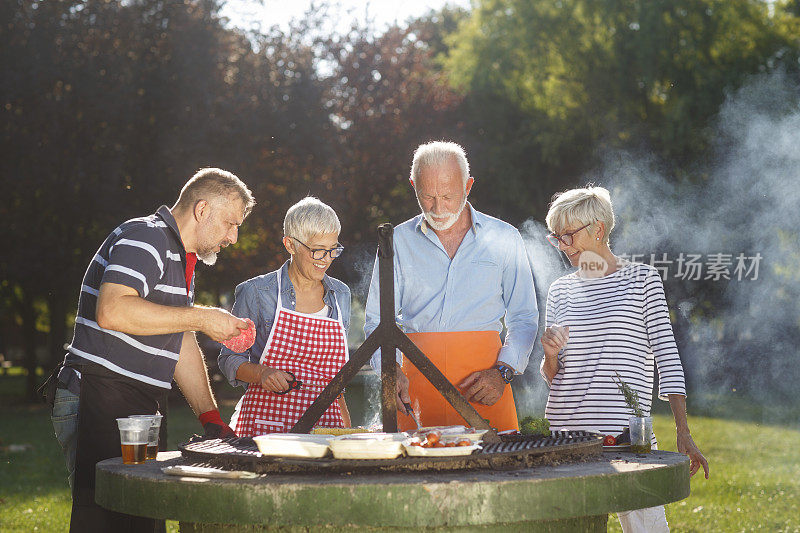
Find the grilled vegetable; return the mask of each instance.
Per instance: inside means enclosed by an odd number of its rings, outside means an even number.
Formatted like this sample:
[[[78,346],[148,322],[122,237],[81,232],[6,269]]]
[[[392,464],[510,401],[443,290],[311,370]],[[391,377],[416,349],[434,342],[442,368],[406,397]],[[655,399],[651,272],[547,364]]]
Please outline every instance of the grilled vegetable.
[[[529,416],[527,416],[520,421],[520,432],[525,435],[540,435],[545,436],[550,434],[550,422],[545,418],[536,418]]]

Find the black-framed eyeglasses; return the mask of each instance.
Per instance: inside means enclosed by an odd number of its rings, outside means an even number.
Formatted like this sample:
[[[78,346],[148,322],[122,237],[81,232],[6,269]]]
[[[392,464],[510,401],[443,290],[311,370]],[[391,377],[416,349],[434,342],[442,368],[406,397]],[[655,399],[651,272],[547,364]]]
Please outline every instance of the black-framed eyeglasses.
[[[311,255],[314,260],[322,260],[329,254],[332,260],[338,257],[343,253],[344,247],[340,244],[333,248],[329,249],[313,249],[298,239],[291,237],[296,241],[302,245],[310,251]]]
[[[585,225],[579,229],[559,235],[553,232],[547,235],[546,237],[549,243],[558,249],[559,242],[564,244],[566,246],[571,246],[573,242],[573,235],[577,233],[591,225],[591,223]]]

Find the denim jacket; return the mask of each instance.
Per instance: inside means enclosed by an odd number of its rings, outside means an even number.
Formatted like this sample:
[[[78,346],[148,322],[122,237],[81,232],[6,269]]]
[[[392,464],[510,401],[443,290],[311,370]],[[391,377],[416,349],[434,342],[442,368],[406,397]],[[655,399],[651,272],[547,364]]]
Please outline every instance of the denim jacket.
[[[258,364],[273,324],[276,312],[277,300],[277,271],[252,278],[238,285],[235,289],[235,301],[231,312],[236,316],[253,320],[256,327],[256,336],[254,345],[248,350],[240,354],[223,347],[218,358],[219,367],[232,386],[247,386],[248,384],[235,378],[237,370],[242,363],[247,362]],[[324,292],[323,300],[329,308],[329,318],[338,319],[336,305],[337,301],[342,314],[342,321],[346,331],[349,331],[350,321],[351,296],[350,289],[343,282],[326,275],[322,281]],[[288,260],[281,268],[281,284],[282,304],[288,309],[294,310],[296,304],[295,291],[288,275]]]

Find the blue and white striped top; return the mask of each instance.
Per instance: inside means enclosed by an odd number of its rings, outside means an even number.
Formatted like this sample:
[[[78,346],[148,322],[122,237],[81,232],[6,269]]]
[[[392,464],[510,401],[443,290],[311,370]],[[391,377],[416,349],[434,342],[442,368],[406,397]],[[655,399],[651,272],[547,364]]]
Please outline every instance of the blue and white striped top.
[[[65,358],[65,366],[59,374],[59,380],[73,392],[78,393],[80,374],[76,367],[88,361],[100,365],[116,373],[147,384],[169,390],[180,351],[183,333],[151,335],[132,335],[101,328],[96,321],[96,308],[98,292],[102,283],[116,283],[136,289],[141,297],[156,304],[172,306],[192,306],[194,297],[194,277],[187,295],[185,272],[185,252],[174,217],[166,206],[161,206],[154,215],[127,220],[112,232],[97,251],[86,270],[81,289],[73,338]]]
[[[670,394],[685,395],[684,374],[674,338],[662,282],[657,270],[650,265],[630,263],[606,277],[590,279],[582,278],[574,273],[561,277],[552,284],[548,293],[546,316],[546,325],[570,326],[568,344],[559,355],[559,368],[551,383],[545,414],[554,429],[582,429],[608,434],[618,434],[625,428],[632,413],[613,380],[616,371],[639,395],[641,408],[649,417],[652,400],[654,365],[658,368],[659,397],[665,401]]]

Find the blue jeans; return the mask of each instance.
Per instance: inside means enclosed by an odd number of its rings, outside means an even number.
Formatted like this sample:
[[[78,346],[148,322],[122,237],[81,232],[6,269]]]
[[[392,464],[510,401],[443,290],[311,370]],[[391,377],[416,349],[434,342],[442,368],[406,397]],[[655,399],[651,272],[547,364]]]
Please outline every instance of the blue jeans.
[[[67,469],[69,473],[68,482],[72,489],[75,473],[75,464],[76,458],[79,397],[66,389],[58,388],[56,391],[54,405],[51,418],[55,432],[55,435],[61,446],[66,462]]]

